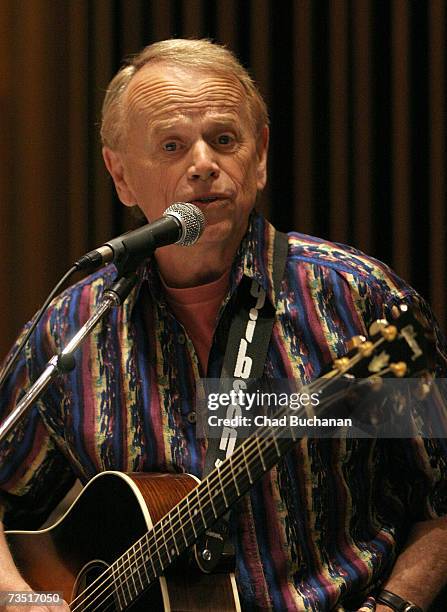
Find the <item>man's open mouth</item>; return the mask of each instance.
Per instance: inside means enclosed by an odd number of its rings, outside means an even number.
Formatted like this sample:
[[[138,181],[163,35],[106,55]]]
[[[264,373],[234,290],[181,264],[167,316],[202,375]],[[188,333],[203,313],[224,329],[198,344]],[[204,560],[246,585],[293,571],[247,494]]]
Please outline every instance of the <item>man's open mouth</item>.
[[[198,198],[194,198],[196,199],[192,200],[192,203],[196,202],[205,203],[209,203],[219,199],[222,199],[218,196],[209,196],[211,197]]]

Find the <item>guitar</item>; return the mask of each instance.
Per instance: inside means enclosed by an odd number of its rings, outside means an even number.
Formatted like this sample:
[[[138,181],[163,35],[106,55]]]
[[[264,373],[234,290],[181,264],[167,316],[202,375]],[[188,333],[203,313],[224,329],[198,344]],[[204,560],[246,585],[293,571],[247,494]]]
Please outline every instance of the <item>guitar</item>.
[[[178,565],[186,552],[238,501],[263,474],[272,468],[299,439],[293,428],[286,425],[273,428],[262,426],[236,448],[231,456],[201,481],[188,474],[161,474],[105,472],[97,475],[86,486],[66,514],[53,526],[36,532],[10,531],[6,534],[16,562],[23,575],[36,591],[61,592],[73,612],[125,610],[131,606],[138,610],[241,610],[233,573],[205,574],[188,564]],[[366,386],[376,390],[384,376],[430,377],[430,366],[424,359],[432,342],[429,331],[403,307],[399,319],[391,324],[384,320],[374,322],[370,328],[370,339],[357,335],[351,342],[352,349],[346,356],[336,360],[321,377],[306,387],[306,391],[316,390],[320,393],[319,414],[323,414],[343,392],[343,379],[349,380],[349,389],[357,378],[362,389]],[[199,567],[209,551],[195,547]],[[286,414],[286,407],[274,416]],[[427,391],[427,378],[421,388]]]

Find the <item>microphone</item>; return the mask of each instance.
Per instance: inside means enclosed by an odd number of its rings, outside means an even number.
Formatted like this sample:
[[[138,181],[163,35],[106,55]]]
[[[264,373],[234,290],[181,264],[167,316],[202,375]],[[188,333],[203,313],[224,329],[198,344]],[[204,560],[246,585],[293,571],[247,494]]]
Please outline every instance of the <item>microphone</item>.
[[[189,246],[195,243],[201,235],[205,226],[205,218],[203,212],[196,206],[190,203],[176,202],[167,208],[162,217],[137,229],[125,233],[113,239],[96,249],[87,253],[74,263],[78,270],[92,270],[110,262],[118,263],[131,257],[140,257],[144,259],[150,255],[159,247],[175,243],[184,246]]]

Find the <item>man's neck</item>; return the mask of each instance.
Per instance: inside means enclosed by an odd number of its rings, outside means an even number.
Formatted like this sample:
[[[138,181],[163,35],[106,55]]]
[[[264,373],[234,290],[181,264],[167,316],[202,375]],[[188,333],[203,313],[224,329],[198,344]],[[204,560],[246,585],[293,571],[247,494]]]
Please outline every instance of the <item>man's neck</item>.
[[[235,255],[235,250],[225,253],[220,251],[218,252],[208,249],[204,253],[203,249],[198,249],[195,245],[191,247],[180,247],[172,244],[171,246],[162,248],[156,252],[156,258],[160,273],[167,286],[175,288],[192,287],[201,285],[215,281],[223,275],[225,271],[230,269]]]

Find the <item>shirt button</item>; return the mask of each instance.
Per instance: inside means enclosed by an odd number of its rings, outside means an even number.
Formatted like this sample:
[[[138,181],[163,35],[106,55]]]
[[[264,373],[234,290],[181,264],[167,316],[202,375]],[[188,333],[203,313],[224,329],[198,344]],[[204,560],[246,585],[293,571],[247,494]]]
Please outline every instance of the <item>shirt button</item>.
[[[195,411],[191,411],[187,416],[187,420],[191,423],[193,424],[196,423],[196,413]]]
[[[177,336],[177,340],[179,344],[185,344],[186,339],[184,334],[183,333],[179,333]]]

